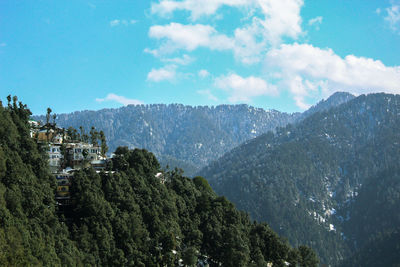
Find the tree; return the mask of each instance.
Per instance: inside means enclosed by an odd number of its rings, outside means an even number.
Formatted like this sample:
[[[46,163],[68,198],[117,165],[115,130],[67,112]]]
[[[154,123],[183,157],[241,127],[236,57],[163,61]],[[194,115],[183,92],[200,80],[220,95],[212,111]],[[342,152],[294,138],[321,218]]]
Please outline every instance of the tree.
[[[56,125],[56,121],[57,115],[55,114],[54,113],[52,117],[53,119],[53,125],[52,125],[55,130]]]
[[[8,104],[7,104],[10,109],[11,107],[11,95],[8,95],[7,98]]]
[[[126,146],[119,146],[121,147],[117,147],[116,151],[115,149],[115,154],[118,155],[119,155],[123,156],[128,154],[129,152],[129,148]]]
[[[81,136],[80,134],[81,140],[83,142],[88,142],[89,137],[88,136],[85,132],[85,130],[83,126],[80,126],[80,128],[79,126],[80,132]]]
[[[18,108],[17,105],[18,97],[17,96],[13,96],[13,108],[16,112]]]
[[[101,129],[100,133],[101,149],[101,153],[104,158],[108,150],[108,147],[106,142],[106,138],[104,133]]]
[[[183,252],[182,256],[183,264],[187,266],[195,266],[197,262],[197,252],[196,248],[192,247],[187,247]]]
[[[47,109],[46,118],[46,125],[48,126],[50,122],[50,119],[52,110],[49,106]]]
[[[82,151],[82,154],[85,160],[86,160],[89,153],[88,149],[84,148]]]
[[[93,146],[97,146],[98,145],[98,141],[99,133],[94,129],[96,128],[92,126],[90,132],[90,140]]]
[[[317,267],[319,263],[318,257],[317,256],[315,252],[310,248],[306,246],[299,246],[298,251],[299,249],[300,258],[300,262],[299,260],[300,267]]]

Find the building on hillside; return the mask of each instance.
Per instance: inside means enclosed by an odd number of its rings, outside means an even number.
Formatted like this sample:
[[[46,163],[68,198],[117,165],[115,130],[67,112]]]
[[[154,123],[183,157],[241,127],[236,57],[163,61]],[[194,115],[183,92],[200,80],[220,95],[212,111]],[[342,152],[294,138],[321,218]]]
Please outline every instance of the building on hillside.
[[[55,144],[59,144],[61,145],[63,143],[64,139],[62,134],[58,133],[56,134],[52,137],[52,138],[51,142]]]
[[[63,157],[62,153],[61,152],[61,146],[57,144],[49,144],[47,150],[49,162],[49,166],[52,173],[56,173],[60,169]]]
[[[35,137],[36,133],[38,132],[40,127],[40,123],[34,120],[29,120],[28,122],[30,126],[30,136],[31,138]]]
[[[69,171],[64,170],[61,172],[56,173],[57,186],[56,195],[56,200],[58,205],[61,206],[71,205],[70,196],[70,186],[72,181],[74,177],[73,170]]]
[[[42,143],[47,143],[45,142],[53,143],[62,144],[65,136],[64,131],[62,128],[54,127],[56,126],[52,127],[43,126],[41,127],[36,129],[36,133],[34,137],[37,139],[37,142]],[[31,130],[36,128],[31,128]]]
[[[38,128],[40,127],[40,123],[38,121],[34,120],[33,121],[32,119],[28,121],[29,124],[31,128]]]
[[[92,160],[90,163],[93,168],[97,171],[105,170],[107,166],[107,159],[102,159],[98,160]]]
[[[37,141],[40,143],[51,142],[52,139],[55,133],[56,132],[52,129],[42,129],[37,132]]]
[[[92,166],[95,170],[104,170],[107,165],[107,159],[101,155],[101,148],[98,146],[93,146],[92,144],[82,143],[68,143],[62,142],[62,137],[55,135],[53,139],[57,142],[52,142],[48,144],[48,148],[47,150],[50,168],[53,173],[59,172],[62,168],[68,167],[76,169]],[[64,145],[66,158],[65,159],[61,149]]]
[[[66,147],[68,156],[68,162],[70,167],[75,168],[81,168],[87,165],[91,164],[97,167],[95,169],[102,169],[103,164],[105,169],[106,162],[106,158],[101,155],[101,149],[99,146],[95,146],[91,144],[81,142],[79,143],[67,143]]]
[[[100,146],[87,143],[70,139],[72,138],[66,134],[65,130],[50,124],[40,127],[39,123],[35,121],[29,121],[31,130],[30,135],[40,144],[45,147],[48,157],[48,161],[51,172],[55,175],[57,182],[57,186],[55,196],[56,201],[59,206],[59,212],[71,211],[69,206],[74,203],[72,198],[71,200],[70,189],[74,175],[74,170],[82,168],[92,166],[97,172],[114,173],[113,171],[105,171],[109,162],[108,158],[102,156]]]

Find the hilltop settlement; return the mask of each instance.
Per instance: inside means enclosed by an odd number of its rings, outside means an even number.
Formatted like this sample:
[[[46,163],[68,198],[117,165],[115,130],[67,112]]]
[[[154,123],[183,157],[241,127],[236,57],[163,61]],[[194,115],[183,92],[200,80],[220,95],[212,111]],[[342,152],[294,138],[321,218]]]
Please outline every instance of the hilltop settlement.
[[[111,163],[111,158],[106,157],[106,153],[108,149],[103,131],[98,132],[92,127],[88,136],[82,127],[80,127],[80,132],[71,127],[66,130],[56,126],[55,122],[49,123],[49,113],[48,111],[47,123],[42,126],[40,122],[33,120],[29,120],[30,128],[30,135],[37,143],[41,144],[45,147],[48,159],[50,170],[55,176],[57,180],[57,185],[56,198],[58,205],[62,206],[71,204],[69,188],[75,171],[82,168],[88,167],[92,167],[98,172],[106,170]]]

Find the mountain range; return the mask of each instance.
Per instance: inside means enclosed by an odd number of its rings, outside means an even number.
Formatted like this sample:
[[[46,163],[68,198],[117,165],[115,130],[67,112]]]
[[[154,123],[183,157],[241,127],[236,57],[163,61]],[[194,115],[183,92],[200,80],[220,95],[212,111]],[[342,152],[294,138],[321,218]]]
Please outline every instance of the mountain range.
[[[130,105],[115,109],[104,109],[97,111],[78,111],[67,114],[58,114],[56,121],[59,126],[66,128],[71,126],[77,129],[82,126],[88,133],[93,125],[97,130],[103,130],[107,138],[110,151],[114,151],[119,146],[127,146],[131,148],[144,148],[153,152],[164,166],[168,164],[171,168],[178,167],[184,169],[186,175],[191,176],[212,161],[217,159],[225,153],[244,142],[269,131],[274,131],[276,127],[282,127],[290,123],[294,123],[305,118],[310,114],[342,103],[354,97],[349,93],[336,93],[326,100],[319,103],[304,113],[295,113],[291,114],[274,110],[266,110],[246,105],[220,105],[215,107],[201,106],[196,107],[173,104]],[[36,116],[35,119],[45,121],[45,116]]]
[[[98,111],[84,111],[58,115],[56,123],[64,127],[85,125],[87,132],[92,125],[106,133],[111,152],[118,146],[146,148],[154,153],[163,165],[183,168],[187,176],[199,175],[205,177],[216,192],[225,196],[240,209],[249,213],[252,219],[269,224],[273,230],[286,237],[293,246],[307,244],[316,250],[323,263],[332,266],[390,266],[399,261],[399,227],[400,187],[398,165],[400,137],[399,130],[400,101],[397,95],[379,94],[363,95],[356,97],[348,93],[338,92],[302,113],[289,114],[273,110],[265,110],[245,105],[225,105],[214,107],[194,107],[179,105],[133,105],[117,109],[106,109]]]
[[[291,124],[260,136],[234,149],[198,173],[205,177],[216,192],[227,197],[240,209],[248,211],[253,219],[266,222],[281,235],[286,236],[293,245],[304,243],[309,245],[316,250],[324,263],[332,265],[346,266],[394,266],[386,263],[400,262],[400,244],[398,240],[400,225],[400,182],[398,168],[400,153],[400,95],[373,94],[349,99],[342,104],[312,114],[296,124]],[[378,243],[382,246],[381,250],[376,248]]]
[[[58,114],[56,122],[60,126],[66,128],[71,126],[77,129],[82,125],[88,133],[93,125],[97,130],[103,130],[107,138],[110,151],[114,151],[119,146],[127,146],[131,148],[144,148],[154,153],[163,165],[169,165],[173,168],[178,166],[184,169],[186,174],[190,176],[213,160],[217,159],[225,153],[243,142],[275,128],[296,120],[299,114],[290,114],[272,110],[266,110],[245,105],[222,105],[214,107],[201,106],[194,107],[177,104],[166,105],[162,104],[153,104],[151,105],[131,105],[115,109],[105,109],[97,111],[79,111],[68,114]],[[45,121],[45,116],[35,117],[39,120]]]

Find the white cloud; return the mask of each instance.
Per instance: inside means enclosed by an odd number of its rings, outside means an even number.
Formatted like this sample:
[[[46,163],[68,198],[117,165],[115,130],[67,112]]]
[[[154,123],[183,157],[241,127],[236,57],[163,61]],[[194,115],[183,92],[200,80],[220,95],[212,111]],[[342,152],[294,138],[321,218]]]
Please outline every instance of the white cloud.
[[[163,44],[159,50],[159,52],[172,52],[178,49],[184,49],[188,51],[192,51],[199,47],[207,47],[211,49],[216,49],[220,50],[227,49],[226,46],[230,46],[230,39],[224,35],[218,34],[214,28],[208,25],[197,24],[195,25],[185,25],[178,23],[171,23],[168,25],[163,26],[159,25],[150,27],[149,35],[151,38],[162,39],[167,39],[167,41]]]
[[[120,24],[120,20],[116,19],[111,21],[110,20],[110,25],[111,27],[118,26]]]
[[[210,90],[198,90],[197,92],[198,94],[206,96],[207,98],[211,100],[216,102],[217,100],[218,102],[218,98],[214,95],[212,94]]]
[[[261,8],[265,18],[262,22],[267,34],[267,39],[274,45],[280,43],[282,36],[287,36],[292,38],[297,39],[302,32],[301,26],[302,20],[300,14],[301,7],[304,5],[303,0],[258,0],[257,2]]]
[[[129,99],[123,96],[119,96],[115,94],[111,93],[104,98],[96,98],[96,101],[102,103],[100,102],[109,101],[114,101],[124,105],[138,105],[143,104],[143,102],[139,100],[133,99]]]
[[[126,26],[135,24],[136,22],[137,24],[137,21],[132,19],[128,20],[124,19],[120,20],[119,19],[115,19],[111,21],[110,22],[110,26],[113,27],[117,26],[122,25]]]
[[[174,65],[168,65],[162,68],[156,69],[153,68],[148,74],[147,77],[148,82],[149,81],[156,82],[165,81],[163,80],[172,81],[175,79],[176,75],[176,66]]]
[[[240,102],[250,102],[253,97],[265,95],[277,95],[277,88],[273,85],[268,84],[265,80],[257,77],[251,76],[244,78],[236,74],[231,74],[227,76],[220,76],[216,78],[214,82],[214,86],[225,91],[229,94],[228,100],[233,103]]]
[[[286,35],[295,39],[302,32],[301,27],[301,21],[300,10],[304,0],[201,0],[203,1],[195,0],[174,1],[172,0],[162,0],[158,3],[153,3],[151,9],[153,14],[158,14],[162,16],[166,16],[170,15],[177,10],[185,10],[191,12],[191,19],[194,21],[204,16],[214,15],[221,6],[227,6],[239,8],[241,9],[246,8],[247,14],[253,12],[247,12],[251,9],[259,9],[263,14],[264,18],[262,19],[265,32],[271,42],[280,42],[281,36]]]
[[[303,4],[303,0],[208,0],[201,1],[195,0],[174,1],[169,0],[161,0],[161,2],[152,5],[152,12],[161,15],[170,15],[176,10],[186,10],[191,12],[191,18],[194,20],[204,15],[214,15],[222,5],[240,8],[246,7],[251,16],[244,19],[252,21],[246,24],[242,27],[236,28],[231,36],[219,33],[215,28],[209,25],[199,24],[190,24],[186,25],[178,23],[172,23],[165,25],[160,25],[152,26],[149,31],[149,37],[163,41],[158,49],[145,49],[145,52],[151,53],[155,56],[160,56],[180,50],[192,51],[202,47],[217,51],[230,50],[232,51],[236,59],[246,64],[258,63],[263,56],[271,46],[275,47],[280,44],[283,36],[296,39],[302,34],[300,10]],[[260,12],[253,12],[257,10]]]
[[[164,62],[170,63],[174,63],[180,65],[187,65],[191,64],[194,60],[194,58],[189,56],[190,55],[185,54],[181,57],[171,58],[166,58],[160,59]]]
[[[209,16],[215,14],[218,9],[223,5],[237,7],[249,5],[253,1],[245,0],[191,0],[178,1],[166,0],[162,0],[158,3],[153,3],[151,7],[151,12],[158,14],[162,16],[167,16],[171,15],[174,11],[179,10],[186,10],[191,12],[191,19],[196,20],[205,15]]]
[[[319,25],[322,24],[323,18],[322,16],[316,16],[318,17],[313,18],[308,21],[308,24],[309,26],[313,26],[313,24],[318,31],[319,29]]]
[[[306,44],[295,44],[290,45],[284,44],[278,49],[273,49],[267,53],[266,61],[267,71],[279,71],[281,78],[281,88],[288,87],[295,99],[297,104],[300,108],[306,108],[305,98],[316,94],[329,95],[335,91],[340,90],[344,90],[356,94],[369,93],[379,91],[390,93],[400,93],[400,66],[391,67],[385,66],[381,61],[363,57],[357,57],[353,55],[349,55],[343,58],[337,55],[330,49],[322,49]]]
[[[148,48],[144,51],[150,53],[156,56],[160,56],[174,52],[181,49],[188,51],[192,51],[198,48],[204,47],[213,50],[221,51],[226,50],[232,50],[236,58],[244,63],[249,64],[257,62],[260,60],[260,54],[265,48],[265,42],[257,42],[256,35],[258,30],[255,26],[241,29],[237,29],[236,28],[233,39],[223,34],[219,34],[212,26],[199,24],[193,25],[185,25],[177,23],[171,23],[164,26],[159,25],[151,27],[149,33],[150,37],[163,40],[163,42],[159,48],[152,50]]]
[[[308,25],[311,25],[309,26],[316,24],[321,24],[323,19],[323,18],[322,16],[318,16],[318,17],[313,18],[308,21]]]
[[[393,3],[391,7],[385,9],[387,13],[387,14],[384,19],[388,22],[391,28],[395,31],[400,31],[400,4],[395,4]]]
[[[267,41],[265,37],[263,28],[260,21],[258,19],[254,19],[252,24],[242,28],[237,28],[234,33],[234,36],[231,41],[233,45],[232,49],[234,54],[235,58],[243,63],[247,64],[251,64],[259,62],[263,54],[266,50],[268,46]]]
[[[207,70],[203,69],[198,72],[198,76],[201,78],[205,78],[209,76],[210,74]]]

